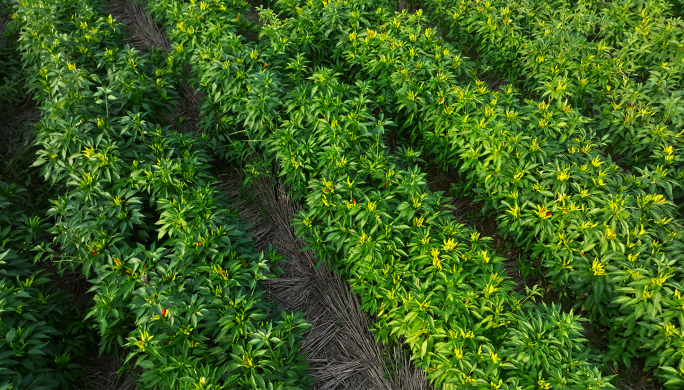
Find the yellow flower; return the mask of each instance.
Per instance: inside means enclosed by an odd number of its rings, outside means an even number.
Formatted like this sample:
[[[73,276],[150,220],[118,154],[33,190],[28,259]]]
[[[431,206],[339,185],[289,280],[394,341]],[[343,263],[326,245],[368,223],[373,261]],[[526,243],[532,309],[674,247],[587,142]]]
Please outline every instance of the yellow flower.
[[[149,343],[153,338],[155,336],[150,336],[148,332],[146,331],[142,331],[140,340],[136,341],[134,344],[143,352],[145,352],[147,347],[148,347]]]
[[[444,242],[443,247],[442,247],[445,252],[447,252],[454,249],[456,246],[455,240],[452,238],[447,239],[449,240],[445,239]]]
[[[670,323],[667,323],[665,327],[665,331],[666,337],[670,338],[675,335],[678,335],[679,331],[678,333],[676,326]]]
[[[603,276],[607,275],[606,271],[605,270],[605,265],[597,258],[596,257],[593,261],[592,266],[592,272],[594,276]]]
[[[332,191],[333,191],[335,187],[333,182],[323,178],[322,183],[326,188],[327,190]]]
[[[591,162],[594,167],[599,168],[604,162],[600,160],[598,156],[597,156],[592,159],[592,162]]]
[[[88,147],[84,148],[83,152],[82,152],[85,157],[88,158],[92,157],[95,153],[94,148],[90,147],[91,148]],[[99,121],[99,118],[98,119]]]
[[[433,266],[434,266],[440,270],[442,269],[441,262],[441,261],[439,258],[440,251],[436,248],[432,248],[431,253],[433,260]]]
[[[81,181],[80,184],[83,187],[91,185],[93,183],[94,179],[95,178],[93,174],[89,173],[85,172],[87,173],[84,173]]]
[[[539,379],[538,384],[541,389],[546,390],[550,389],[551,384],[542,379]]]
[[[488,284],[484,287],[483,291],[485,295],[487,298],[491,296],[492,294],[496,293],[497,289],[494,285],[490,284]]]
[[[493,352],[490,352],[490,356],[492,360],[493,363],[496,364],[500,361],[497,354]]]

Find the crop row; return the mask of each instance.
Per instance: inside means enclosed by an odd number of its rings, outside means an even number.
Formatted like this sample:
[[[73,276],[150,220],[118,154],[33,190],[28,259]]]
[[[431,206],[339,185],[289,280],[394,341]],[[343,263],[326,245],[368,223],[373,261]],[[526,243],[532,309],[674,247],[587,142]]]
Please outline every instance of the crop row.
[[[2,0],[0,3],[0,79],[2,82],[0,85],[0,102],[4,105],[9,106],[18,103],[22,97],[21,90],[21,81],[20,76],[21,74],[19,57],[16,52],[15,43],[9,38],[12,31],[7,25],[11,16],[11,7],[7,0]]]
[[[661,170],[653,172],[643,171],[641,178],[627,174],[598,150],[599,144],[586,130],[573,109],[544,102],[519,101],[512,86],[504,86],[501,92],[490,91],[482,80],[470,84],[460,51],[435,36],[434,30],[427,28],[420,12],[393,14],[373,4],[356,2],[312,3],[290,1],[282,4],[283,11],[311,30],[323,28],[340,32],[317,44],[337,48],[330,55],[348,61],[354,78],[375,80],[373,87],[403,126],[403,131],[422,144],[439,164],[459,168],[467,180],[458,190],[467,190],[485,203],[485,210],[497,216],[500,232],[512,237],[534,260],[539,259],[546,270],[545,274],[557,292],[586,314],[593,323],[606,329],[610,339],[607,358],[628,364],[634,356],[645,356],[648,367],[659,367],[657,373],[671,386],[678,386],[684,378],[684,362],[681,348],[683,321],[681,290],[682,270],[678,265],[682,258],[681,232],[674,205],[663,195],[670,190]]]
[[[302,334],[308,327],[300,313],[291,314],[274,312],[258,282],[267,277],[276,253],[266,256],[255,251],[250,239],[216,187],[216,180],[208,173],[210,160],[201,137],[170,132],[160,116],[171,108],[175,98],[173,84],[177,69],[172,58],[156,50],[145,56],[122,44],[121,25],[104,12],[104,1],[23,1],[16,4],[15,21],[21,24],[21,48],[43,116],[37,127],[38,161],[43,176],[61,192],[49,212],[56,223],[51,230],[63,253],[64,261],[80,267],[93,283],[96,304],[88,315],[99,323],[101,351],[115,352],[126,347],[131,351],[126,359],[142,369],[138,384],[144,388],[205,389],[223,386],[246,388],[301,388],[307,386],[306,365],[297,354]]]
[[[681,128],[684,123],[684,106],[681,102],[684,84],[682,76],[684,69],[684,20],[672,17],[668,1],[614,1],[605,3],[531,0],[513,4],[501,1],[427,0],[423,3],[430,12],[431,20],[445,30],[458,48],[477,52],[485,68],[492,69],[503,78],[513,81],[521,80],[525,93],[562,104],[570,104],[592,120],[592,125],[601,136],[605,135],[614,152],[626,163],[641,167],[651,163],[667,167],[679,183],[684,183],[684,134]]]
[[[88,336],[83,330],[83,321],[77,317],[79,310],[68,303],[68,296],[63,292],[50,287],[52,279],[37,263],[48,250],[47,245],[49,223],[40,215],[31,215],[33,205],[26,206],[24,197],[28,191],[22,187],[0,181],[0,280],[0,359],[0,389],[42,389],[69,388],[82,372],[76,361],[83,355]]]
[[[45,244],[48,238],[43,205],[37,196],[27,197],[27,189],[12,183],[7,172],[16,167],[8,166],[16,146],[12,141],[16,129],[12,127],[11,118],[3,117],[0,126],[0,228],[0,389],[40,389],[67,388],[78,378],[81,371],[78,364],[88,336],[79,325],[80,308],[73,305],[67,306],[68,295],[51,287],[53,277],[42,270],[38,263],[46,261],[50,254]],[[0,111],[11,116],[12,108],[24,98],[19,56],[11,23],[11,6],[7,1],[1,0],[0,8]]]
[[[216,16],[216,9],[232,8],[227,2],[181,4],[163,0],[149,0],[148,9],[168,32],[178,62],[192,63],[198,89],[207,96],[202,103],[203,129],[219,137],[228,154],[242,154],[243,143],[251,143],[252,152],[263,152],[267,161],[277,160],[278,172],[296,198],[304,198],[307,205],[295,221],[296,230],[320,258],[345,276],[361,299],[362,309],[377,317],[373,331],[384,342],[406,339],[417,365],[426,370],[434,381],[451,389],[468,384],[477,388],[531,386],[562,388],[611,387],[600,373],[588,348],[584,344],[577,315],[561,313],[558,307],[534,306],[526,298],[515,295],[500,257],[491,252],[487,240],[473,230],[455,222],[441,194],[430,192],[418,167],[419,153],[403,148],[400,157],[390,154],[383,140],[385,128],[393,123],[372,113],[379,107],[367,83],[345,84],[330,67],[309,68],[309,58],[315,58],[318,48],[305,44],[319,30],[298,28],[296,19],[280,20],[269,10],[262,10],[258,42],[248,43],[239,34],[240,19]],[[244,12],[244,5],[232,3],[236,13]],[[261,174],[259,167],[252,165],[252,174]]]

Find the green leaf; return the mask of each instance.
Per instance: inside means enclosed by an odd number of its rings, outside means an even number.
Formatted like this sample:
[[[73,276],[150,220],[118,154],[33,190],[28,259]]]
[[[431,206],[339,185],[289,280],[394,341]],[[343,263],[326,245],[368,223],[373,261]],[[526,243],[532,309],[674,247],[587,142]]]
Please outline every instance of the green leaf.
[[[683,380],[679,378],[672,378],[665,382],[664,386],[669,387],[671,386],[684,384],[684,380]],[[681,388],[679,386],[675,388]]]
[[[635,313],[636,319],[638,319],[645,313],[646,307],[645,309],[645,304],[642,302],[638,304],[635,309]]]
[[[154,369],[155,367],[154,363],[151,361],[147,359],[144,360],[138,363],[138,367],[139,366],[145,369]]]
[[[31,355],[47,355],[39,348],[31,348],[27,353]]]
[[[15,334],[16,330],[13,328],[11,328],[6,334],[5,338],[7,343],[10,344],[11,344],[15,336]]]

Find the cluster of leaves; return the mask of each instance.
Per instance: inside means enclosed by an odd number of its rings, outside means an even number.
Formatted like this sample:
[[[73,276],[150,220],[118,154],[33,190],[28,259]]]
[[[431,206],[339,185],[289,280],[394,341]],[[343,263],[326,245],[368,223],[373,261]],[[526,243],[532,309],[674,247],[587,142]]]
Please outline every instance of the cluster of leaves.
[[[258,282],[270,275],[270,268],[278,258],[274,250],[267,256],[255,251],[251,238],[228,206],[209,170],[206,138],[172,132],[163,124],[162,114],[171,108],[176,95],[172,88],[177,69],[172,58],[157,50],[146,56],[122,44],[121,25],[105,13],[104,1],[70,1],[44,0],[16,3],[15,22],[21,24],[21,47],[24,64],[34,73],[31,82],[44,114],[37,128],[40,173],[62,192],[49,211],[56,224],[51,230],[63,250],[64,262],[80,268],[92,279],[95,305],[88,315],[98,322],[101,335],[100,351],[116,352],[121,348],[130,348],[128,360],[143,368],[138,382],[143,388],[204,389],[227,387],[270,389],[300,389],[309,384],[305,363],[298,353],[303,334],[308,328],[301,313],[275,312]]]
[[[519,81],[525,93],[570,104],[591,119],[598,132],[606,135],[612,149],[625,163],[642,167],[649,163],[670,168],[671,174],[680,184],[684,182],[684,135],[681,128],[684,123],[684,106],[682,99],[684,64],[684,20],[672,17],[670,4],[663,0],[611,1],[607,2],[552,0],[530,0],[521,2],[456,0],[429,0],[424,3],[430,12],[431,20],[445,30],[458,48],[477,52],[484,69],[490,69],[511,82]]]
[[[12,39],[13,30],[6,27],[11,17],[11,5],[8,0],[1,0],[0,5],[0,102],[9,106],[20,102],[24,97],[22,85],[20,58],[16,52],[16,41]]]
[[[49,226],[41,215],[28,215],[24,196],[27,191],[23,188],[0,181],[0,289],[0,389],[69,389],[82,374],[79,365],[74,362],[83,355],[88,333],[83,331],[84,324],[81,317],[78,321],[78,308],[69,305],[67,295],[63,292],[50,287],[52,278],[40,268],[41,255],[49,251],[47,230]]]
[[[554,288],[588,316],[595,325],[607,328],[611,341],[607,358],[628,364],[633,356],[647,357],[647,367],[659,367],[657,372],[671,387],[679,386],[684,378],[683,368],[681,282],[682,237],[674,206],[665,196],[675,184],[666,178],[667,170],[662,168],[640,170],[641,178],[627,174],[599,150],[601,143],[582,123],[582,116],[566,105],[555,102],[519,101],[512,86],[504,86],[502,92],[492,92],[477,78],[471,84],[459,50],[435,36],[434,30],[428,28],[420,10],[414,14],[386,12],[376,4],[346,3],[300,3],[291,1],[285,4],[290,15],[302,18],[308,13],[310,25],[323,27],[332,22],[325,16],[334,13],[338,21],[338,38],[334,55],[343,52],[355,77],[376,80],[374,87],[386,109],[393,110],[404,131],[422,143],[441,165],[458,167],[467,179],[458,191],[469,191],[485,203],[485,210],[498,215],[500,232],[510,236],[535,259],[540,259]]]
[[[250,150],[264,152],[267,161],[277,160],[280,174],[296,198],[305,198],[307,206],[295,220],[296,230],[316,253],[345,276],[362,302],[362,308],[378,318],[373,331],[384,342],[406,339],[418,365],[426,370],[435,382],[454,389],[467,383],[476,388],[520,388],[540,386],[544,388],[610,388],[580,335],[578,317],[559,313],[558,307],[537,307],[537,311],[523,311],[524,298],[514,293],[500,257],[491,252],[487,239],[454,221],[441,194],[429,191],[418,165],[420,153],[404,148],[400,157],[391,155],[383,141],[385,128],[393,123],[371,113],[379,109],[369,83],[344,84],[331,68],[309,68],[307,59],[324,57],[324,48],[311,41],[321,30],[308,28],[309,20],[294,18],[280,21],[270,10],[261,11],[260,41],[248,43],[239,33],[238,12],[244,4],[234,4],[236,15],[221,14],[232,9],[228,3],[170,4],[163,0],[148,2],[148,8],[172,38],[172,53],[178,64],[191,63],[196,74],[195,85],[207,96],[202,103],[203,129],[218,136],[227,154],[242,154],[245,142],[254,145]],[[203,10],[201,25],[193,22]],[[260,167],[252,166],[252,173],[260,175]],[[537,342],[537,349],[526,349]]]

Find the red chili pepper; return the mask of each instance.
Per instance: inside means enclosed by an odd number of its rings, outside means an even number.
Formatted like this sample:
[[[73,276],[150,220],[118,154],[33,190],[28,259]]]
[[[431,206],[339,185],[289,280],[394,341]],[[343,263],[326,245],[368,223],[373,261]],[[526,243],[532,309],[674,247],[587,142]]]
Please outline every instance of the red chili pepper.
[[[587,257],[586,256],[584,253],[581,253],[581,256]]]
[[[356,201],[354,197],[353,200],[353,204],[356,205]]]
[[[93,252],[93,255],[97,255],[97,252]]]
[[[165,316],[167,311],[165,308],[162,308],[162,316]]]
[[[547,216],[551,216],[552,214],[547,212],[546,214]]]
[[[267,66],[266,62],[263,66],[265,68]]]

